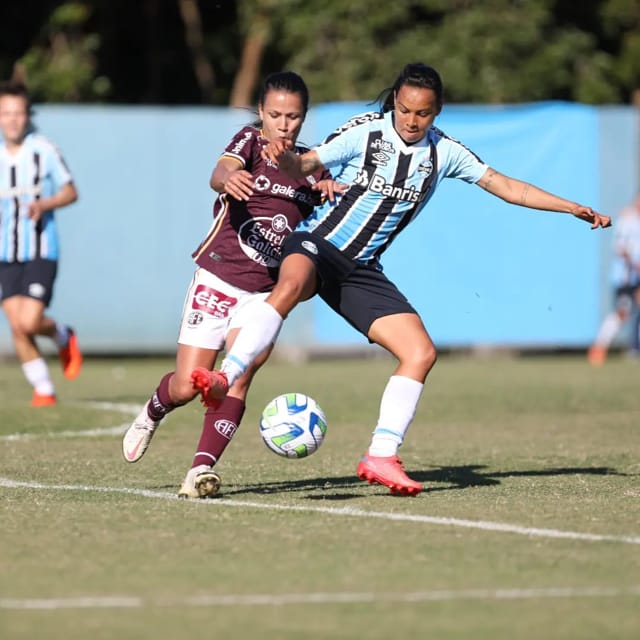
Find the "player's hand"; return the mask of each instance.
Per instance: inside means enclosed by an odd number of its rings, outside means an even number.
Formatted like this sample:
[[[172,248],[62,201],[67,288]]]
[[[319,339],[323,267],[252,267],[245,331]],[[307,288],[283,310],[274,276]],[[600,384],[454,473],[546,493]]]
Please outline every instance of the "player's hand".
[[[42,204],[39,200],[35,200],[29,204],[28,211],[28,217],[32,220],[37,223],[41,219],[43,214],[44,214],[45,210],[42,206]]]
[[[592,229],[611,227],[611,218],[598,213],[589,207],[578,205],[571,212],[574,216],[591,224]]]
[[[224,183],[224,192],[238,200],[243,200],[247,201],[253,193],[253,186],[254,180],[252,175],[247,171],[239,169],[230,173]]]
[[[294,146],[292,141],[287,139],[277,139],[271,141],[261,149],[261,157],[266,161],[270,161],[276,164],[281,169],[286,172],[286,170],[291,163],[286,159],[295,154],[289,153]]]
[[[327,200],[332,203],[335,203],[337,195],[343,195],[349,188],[349,184],[339,183],[332,179],[323,179],[315,183],[312,187],[313,190],[319,191],[321,195],[321,199],[323,203]]]

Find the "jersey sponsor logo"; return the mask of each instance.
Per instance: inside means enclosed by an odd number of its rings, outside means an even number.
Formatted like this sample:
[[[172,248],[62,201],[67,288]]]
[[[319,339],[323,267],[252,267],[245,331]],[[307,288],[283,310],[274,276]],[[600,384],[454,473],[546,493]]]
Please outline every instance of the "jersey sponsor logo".
[[[253,137],[253,131],[247,131],[241,139],[231,148],[230,153],[239,154],[246,145],[248,141]]]
[[[311,241],[307,240],[301,241],[301,245],[305,250],[314,255],[318,255],[318,250],[316,244]]]
[[[200,284],[196,288],[192,300],[192,309],[201,311],[216,318],[224,318],[228,317],[230,309],[238,302],[238,300],[208,286]]]
[[[308,193],[299,189],[295,189],[291,186],[278,183],[272,183],[265,175],[258,175],[254,182],[254,187],[257,191],[264,192],[268,192],[274,195],[284,196],[311,206],[315,204],[314,198]]]
[[[235,423],[229,420],[223,419],[219,419],[214,424],[214,428],[224,437],[230,440],[234,435],[238,427]]]
[[[367,170],[362,170],[357,175],[354,181],[356,185],[364,187],[371,191],[393,199],[415,203],[419,202],[420,198],[420,191],[416,189],[412,186],[408,187],[399,187],[386,182],[382,176],[376,174],[370,179]]]
[[[22,186],[10,187],[0,191],[0,198],[20,198],[24,196],[35,198],[42,194],[42,187],[41,183],[36,185],[28,186]]]
[[[377,138],[373,140],[370,146],[372,149],[377,150],[383,151],[389,153],[395,153],[395,149],[392,143],[382,138]]]
[[[344,124],[336,129],[332,134],[330,134],[325,142],[350,129],[359,125],[383,118],[382,114],[375,112],[369,112],[352,118]]]
[[[381,151],[379,151],[372,154],[372,163],[377,166],[386,166],[389,160],[390,160],[390,156],[385,153]]]
[[[281,259],[281,249],[285,239],[292,230],[286,215],[278,214],[271,218],[266,217],[260,218],[252,218],[242,225],[238,231],[238,239],[241,249],[251,260],[264,267],[273,268],[278,266]]]

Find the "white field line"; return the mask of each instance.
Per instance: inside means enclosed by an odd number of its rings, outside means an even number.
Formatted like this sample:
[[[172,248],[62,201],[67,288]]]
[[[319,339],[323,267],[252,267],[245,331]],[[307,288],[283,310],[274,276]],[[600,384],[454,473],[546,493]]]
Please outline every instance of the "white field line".
[[[18,441],[34,439],[51,438],[95,437],[106,435],[121,435],[130,426],[130,422],[111,427],[82,430],[70,430],[36,434],[26,433],[9,434],[0,437],[0,441]],[[137,405],[126,403],[96,402],[89,402],[85,405],[95,408],[107,411],[117,411],[125,414],[129,414],[134,418],[140,411],[143,404]]]
[[[559,587],[516,589],[439,590],[399,593],[369,592],[340,592],[332,593],[322,592],[303,594],[246,594],[189,596],[167,599],[126,596],[91,596],[67,598],[34,599],[0,598],[0,609],[21,610],[95,609],[102,608],[122,609],[131,608],[199,607],[266,606],[330,604],[351,603],[359,604],[386,602],[411,603],[472,600],[501,601],[570,598],[611,598],[640,596],[640,585],[625,588],[605,587]]]
[[[203,500],[189,501],[195,504],[216,508],[235,507],[282,511],[291,511],[328,514],[328,515],[415,522],[419,523],[476,529],[487,531],[510,533],[532,537],[554,538],[600,542],[608,542],[640,545],[640,536],[627,536],[585,533],[552,529],[534,528],[496,522],[421,515],[371,511],[348,507],[341,508],[294,505],[284,505],[235,500],[221,497],[213,500]],[[178,500],[176,494],[142,489],[79,485],[50,485],[33,482],[24,482],[0,477],[0,487],[36,489],[52,491],[71,491],[116,493],[168,500]]]

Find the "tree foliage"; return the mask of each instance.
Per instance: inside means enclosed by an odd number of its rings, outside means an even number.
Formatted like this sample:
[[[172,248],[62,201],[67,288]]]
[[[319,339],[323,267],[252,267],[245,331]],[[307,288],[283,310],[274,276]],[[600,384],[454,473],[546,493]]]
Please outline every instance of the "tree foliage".
[[[252,104],[261,79],[270,71],[286,68],[302,73],[309,85],[314,102],[373,99],[391,83],[405,62],[420,60],[434,65],[444,77],[447,102],[514,103],[541,100],[567,100],[594,104],[640,102],[640,0],[350,0],[346,2],[322,0],[88,0],[25,0],[0,4],[0,32],[4,46],[0,53],[0,72],[6,77],[22,74],[38,99],[52,101],[184,104]]]

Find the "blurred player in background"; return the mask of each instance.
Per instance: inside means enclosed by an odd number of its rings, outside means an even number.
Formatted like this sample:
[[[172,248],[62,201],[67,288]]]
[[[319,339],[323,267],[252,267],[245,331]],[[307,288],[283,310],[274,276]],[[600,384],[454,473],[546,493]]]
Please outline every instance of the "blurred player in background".
[[[219,194],[213,207],[213,225],[193,256],[198,267],[186,296],[179,336],[175,371],[167,373],[123,438],[123,454],[126,461],[135,462],[142,457],[162,419],[174,409],[191,401],[198,394],[189,377],[196,367],[212,368],[221,349],[230,348],[240,327],[252,313],[253,307],[264,300],[275,284],[283,239],[320,203],[323,192],[333,199],[335,185],[328,171],[320,169],[309,173],[308,177],[292,178],[281,172],[273,162],[262,158],[261,151],[269,141],[286,141],[296,153],[304,153],[308,148],[295,145],[308,109],[308,90],[302,78],[293,72],[279,72],[267,76],[258,102],[259,124],[243,127],[231,140],[213,170],[209,185]],[[213,469],[236,431],[244,413],[247,393],[253,377],[270,353],[272,346],[267,346],[233,384],[224,400],[206,410],[202,432],[192,464],[179,491],[180,498],[210,498],[219,491],[220,477]]]
[[[60,152],[52,142],[36,132],[31,120],[31,100],[24,85],[5,83],[0,86],[0,128],[3,138],[0,142],[0,299],[11,329],[15,350],[26,378],[33,388],[32,405],[38,407],[56,404],[55,390],[47,364],[36,343],[36,336],[47,336],[57,344],[65,378],[73,379],[80,373],[82,358],[74,331],[44,314],[52,298],[59,257],[59,245],[54,215],[55,210],[75,202],[78,196],[72,177]]]
[[[382,395],[379,416],[368,451],[357,466],[358,477],[389,487],[393,493],[416,495],[423,486],[407,476],[397,452],[414,417],[425,379],[436,361],[436,349],[421,320],[409,302],[383,274],[379,259],[393,240],[425,206],[443,178],[457,178],[479,186],[507,202],[526,207],[572,214],[595,228],[609,226],[610,219],[581,204],[570,201],[500,173],[483,163],[473,152],[432,125],[443,107],[443,87],[438,71],[419,62],[407,65],[383,98],[380,111],[357,115],[330,135],[323,144],[302,155],[292,152],[288,141],[272,140],[262,153],[289,175],[299,177],[327,168],[335,168],[337,181],[351,185],[343,196],[318,208],[286,240],[277,284],[269,296],[252,309],[251,322],[246,322],[218,372],[193,371],[194,382],[201,390],[204,401],[218,402],[258,355],[275,342],[284,319],[299,302],[319,293],[325,302],[372,342],[381,346],[397,358],[398,364]]]
[[[614,254],[612,259],[611,278],[614,289],[614,309],[605,317],[594,342],[588,352],[588,361],[596,367],[605,363],[611,343],[627,321],[632,318],[630,354],[640,356],[640,192],[631,203],[622,209],[616,221],[613,243]]]

